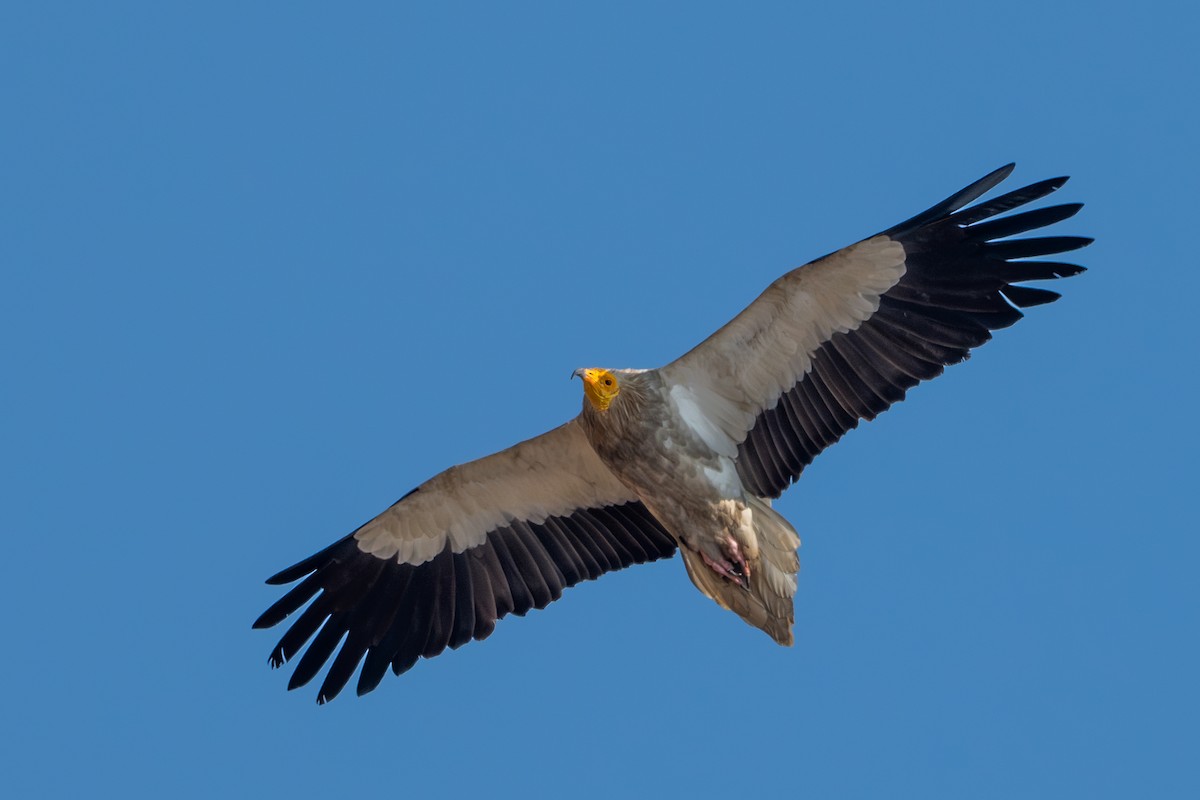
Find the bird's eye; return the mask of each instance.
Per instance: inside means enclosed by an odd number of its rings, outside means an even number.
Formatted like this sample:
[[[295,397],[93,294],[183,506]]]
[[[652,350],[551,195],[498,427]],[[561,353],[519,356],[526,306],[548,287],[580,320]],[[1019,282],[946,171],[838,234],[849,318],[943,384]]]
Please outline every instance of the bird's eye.
[[[606,386],[612,386],[613,382],[612,378],[604,378],[602,383]]]

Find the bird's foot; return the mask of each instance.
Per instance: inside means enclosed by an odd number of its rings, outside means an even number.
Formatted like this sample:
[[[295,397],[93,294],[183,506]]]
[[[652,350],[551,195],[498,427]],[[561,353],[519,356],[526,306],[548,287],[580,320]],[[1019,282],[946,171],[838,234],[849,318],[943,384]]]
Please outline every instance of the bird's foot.
[[[714,559],[704,552],[700,553],[705,564],[716,573],[724,578],[745,588],[749,588],[750,569],[736,541],[731,538],[725,542],[723,548],[725,557],[718,559]]]

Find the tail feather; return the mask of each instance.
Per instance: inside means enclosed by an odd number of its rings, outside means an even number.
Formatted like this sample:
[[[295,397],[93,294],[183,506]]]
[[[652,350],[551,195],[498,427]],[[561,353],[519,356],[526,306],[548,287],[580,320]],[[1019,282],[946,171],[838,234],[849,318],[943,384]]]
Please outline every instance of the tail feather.
[[[751,496],[749,502],[753,517],[753,526],[758,546],[756,555],[748,559],[750,575],[748,587],[743,587],[724,578],[705,565],[700,554],[685,547],[680,550],[689,576],[696,587],[723,608],[733,611],[749,624],[762,630],[782,645],[792,646],[794,615],[793,598],[797,585],[799,537],[789,523],[769,506],[769,502]]]

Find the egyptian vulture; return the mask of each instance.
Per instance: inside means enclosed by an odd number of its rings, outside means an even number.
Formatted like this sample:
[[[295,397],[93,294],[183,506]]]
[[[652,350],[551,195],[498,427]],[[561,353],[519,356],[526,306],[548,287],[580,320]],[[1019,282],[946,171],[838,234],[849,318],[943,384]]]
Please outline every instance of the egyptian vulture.
[[[1011,163],[973,183],[930,209],[890,229],[784,274],[730,322],[684,356],[659,369],[582,369],[582,412],[566,424],[496,454],[450,468],[412,490],[381,514],[330,546],[267,579],[274,586],[300,581],[258,618],[253,627],[270,628],[304,607],[268,657],[276,668],[303,651],[288,687],[304,686],[333,657],[317,702],[335,698],[361,664],[357,692],[374,690],[389,667],[397,675],[447,649],[490,636],[499,618],[545,607],[570,586],[625,567],[681,554],[688,576],[700,591],[783,645],[792,644],[799,537],[771,504],[819,453],[864,419],[870,420],[904,397],[908,389],[968,357],[970,350],[1022,317],[1019,309],[1055,301],[1060,294],[1023,283],[1077,275],[1082,266],[1025,259],[1077,250],[1092,239],[1070,236],[1010,238],[1071,218],[1082,206],[1065,204],[1000,216],[1059,190],[1067,178],[1048,179],[969,207],[1012,173]]]

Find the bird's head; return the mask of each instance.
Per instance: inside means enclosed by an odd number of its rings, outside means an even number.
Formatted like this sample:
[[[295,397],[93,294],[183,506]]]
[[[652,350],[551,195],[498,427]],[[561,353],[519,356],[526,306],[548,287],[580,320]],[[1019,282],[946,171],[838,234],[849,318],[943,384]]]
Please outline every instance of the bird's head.
[[[583,380],[585,397],[597,411],[605,411],[620,392],[620,383],[616,374],[609,370],[596,368],[582,368],[575,371],[571,377],[579,377]]]

